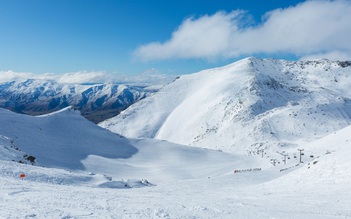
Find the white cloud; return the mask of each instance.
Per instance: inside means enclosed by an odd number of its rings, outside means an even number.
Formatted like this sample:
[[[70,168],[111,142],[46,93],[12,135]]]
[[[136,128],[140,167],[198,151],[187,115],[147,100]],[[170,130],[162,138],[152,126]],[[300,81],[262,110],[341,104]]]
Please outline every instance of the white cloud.
[[[30,79],[37,79],[48,80],[53,79],[54,76],[50,74],[36,74],[27,72],[23,72],[5,71],[0,71],[0,83],[14,81]]]
[[[104,72],[97,72],[91,71],[93,72],[82,71],[78,71],[80,72],[76,72],[66,73],[62,75],[57,76],[56,80],[60,83],[73,83],[77,84],[86,83],[106,83],[111,82],[116,78],[112,75]]]
[[[135,50],[134,54],[136,58],[146,61],[152,60],[198,58],[208,59],[237,57],[247,55],[284,53],[304,57],[317,55],[321,56],[333,53],[335,55],[340,54],[340,58],[345,59],[351,59],[351,43],[349,43],[351,35],[351,1],[343,0],[311,0],[288,8],[271,11],[266,14],[260,24],[255,26],[250,26],[244,25],[249,16],[242,11],[234,11],[229,13],[223,12],[219,12],[211,16],[207,15],[197,18],[192,18],[186,19],[172,35],[171,39],[163,43],[155,42],[141,46]]]
[[[145,85],[161,85],[169,82],[173,80],[176,76],[168,74],[162,74],[156,69],[153,68],[146,71],[141,74],[133,76],[126,76],[114,74],[110,74],[105,72],[83,71],[66,73],[61,75],[49,73],[45,74],[37,74],[25,72],[4,71],[0,71],[0,83],[15,81],[21,81],[29,79],[44,80],[52,80],[61,83],[81,84],[84,83],[117,83]]]
[[[339,61],[351,60],[351,51],[347,52],[349,53],[338,51],[332,51],[332,52],[316,54],[307,55],[300,58],[300,60],[318,60],[326,58],[327,59],[334,61],[341,60]]]
[[[186,19],[172,35],[172,38],[168,41],[164,43],[155,42],[142,46],[136,50],[135,55],[143,60],[177,58],[199,58],[203,57],[210,58],[220,56],[223,51],[225,51],[230,41],[232,29],[237,27],[232,25],[235,20],[240,17],[243,12],[235,11],[228,14],[224,12],[219,12],[211,16],[204,16],[197,19],[191,18]]]

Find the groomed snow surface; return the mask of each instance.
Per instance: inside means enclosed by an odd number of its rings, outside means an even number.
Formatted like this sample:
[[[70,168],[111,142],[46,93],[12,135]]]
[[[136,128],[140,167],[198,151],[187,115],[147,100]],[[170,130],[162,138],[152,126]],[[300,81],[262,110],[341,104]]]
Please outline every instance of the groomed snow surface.
[[[328,124],[335,124],[332,129],[320,129],[317,136],[310,132],[311,138],[303,138],[307,133],[286,139],[283,133],[276,129],[276,136],[294,144],[277,146],[270,144],[271,148],[250,148],[249,153],[243,153],[244,144],[236,154],[231,145],[222,151],[210,144],[213,140],[213,132],[198,141],[210,149],[177,144],[158,139],[127,139],[102,128],[86,120],[73,108],[69,107],[55,113],[36,117],[17,114],[0,108],[0,218],[173,218],[351,218],[351,140],[348,113],[349,101],[345,99],[336,109],[347,118],[335,117],[334,123],[330,111],[326,111]],[[171,132],[166,135],[164,127],[169,126],[172,118],[168,118],[166,122],[162,119],[163,128],[144,132],[158,136],[171,136]],[[234,116],[233,120],[227,118],[218,130],[230,130],[227,126],[238,118]],[[283,123],[282,111],[291,109],[282,105],[278,110],[276,119]],[[243,104],[249,106],[258,97],[252,96]],[[301,163],[298,149],[304,149]],[[176,105],[180,107],[189,107],[187,97],[183,106]],[[251,108],[249,116],[254,116],[254,110],[259,108]],[[267,115],[274,117],[275,113],[262,115],[257,121]],[[324,100],[328,105],[330,99],[328,95]],[[297,106],[293,103],[286,103],[289,107]],[[173,110],[172,106],[168,105],[167,110]],[[151,97],[145,101],[154,102]],[[132,110],[140,110],[137,105]],[[153,121],[157,118],[150,114]],[[181,116],[181,110],[175,114]],[[265,132],[253,132],[258,135]],[[262,137],[269,142],[270,138]],[[242,138],[239,142],[245,143]]]
[[[249,156],[230,154],[224,152],[179,145],[159,140],[127,140],[102,129],[86,120],[70,107],[60,112],[40,117],[20,115],[4,110],[0,110],[2,122],[1,133],[5,133],[11,137],[0,136],[1,173],[0,218],[347,218],[351,217],[351,180],[350,155],[351,126],[305,146],[305,151],[316,153],[316,158],[303,157],[304,163],[298,165],[299,157],[293,158],[294,152],[286,152],[292,155],[286,165],[280,164],[272,166],[267,157],[260,154]],[[37,154],[35,165],[14,162],[10,160],[22,160],[26,153],[22,148]],[[46,135],[48,146],[35,150],[41,141],[40,131],[46,132],[50,129],[56,129]],[[60,136],[62,132],[71,132],[70,139]],[[102,152],[92,150],[91,145],[99,146]],[[27,128],[27,132],[16,127],[18,123]],[[83,141],[87,137],[87,133],[94,136],[88,141]],[[65,144],[66,153],[58,151]],[[87,145],[80,147],[78,141],[82,141]],[[76,129],[75,124],[79,124],[82,129]],[[27,174],[24,178],[20,179],[20,174]],[[116,156],[106,156],[111,152]],[[113,142],[116,148],[110,147]],[[56,138],[62,138],[58,143]]]

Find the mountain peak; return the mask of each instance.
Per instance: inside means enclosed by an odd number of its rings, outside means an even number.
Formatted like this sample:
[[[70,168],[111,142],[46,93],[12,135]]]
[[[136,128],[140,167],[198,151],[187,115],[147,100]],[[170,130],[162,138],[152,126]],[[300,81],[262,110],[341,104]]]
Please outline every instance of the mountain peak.
[[[304,140],[308,141],[344,127],[351,123],[351,93],[349,89],[351,84],[349,67],[342,67],[338,63],[325,60],[319,61],[300,61],[296,62],[274,59],[261,59],[250,57],[223,67],[201,71],[195,74],[183,76],[178,80],[166,86],[159,92],[135,104],[118,116],[102,123],[100,125],[120,134],[133,138],[153,138],[162,139],[182,144],[191,145],[244,153],[248,150],[256,150],[260,147],[275,148],[280,145],[293,145]]]

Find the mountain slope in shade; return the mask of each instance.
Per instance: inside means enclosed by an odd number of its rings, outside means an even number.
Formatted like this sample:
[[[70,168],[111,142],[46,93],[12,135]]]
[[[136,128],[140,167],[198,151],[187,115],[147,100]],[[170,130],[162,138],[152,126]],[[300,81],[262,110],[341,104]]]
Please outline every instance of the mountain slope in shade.
[[[73,84],[64,84],[51,81],[29,79],[27,80],[8,82],[0,84],[0,107],[9,109],[15,112],[36,115],[44,114],[62,109],[68,106],[73,106],[82,112],[82,115],[94,122],[98,122],[116,115],[121,111],[125,109],[130,105],[146,97],[148,94],[156,92],[158,88],[148,88],[144,86],[133,86],[113,84],[93,84],[89,85]]]
[[[91,155],[107,158],[128,158],[138,151],[134,146],[130,145],[128,141],[122,137],[105,130],[97,126],[80,115],[78,111],[71,107],[67,107],[57,112],[41,116],[32,116],[14,113],[8,110],[0,109],[0,116],[1,120],[0,131],[0,139],[3,151],[2,156],[4,160],[17,160],[27,153],[35,158],[36,163],[48,167],[56,167],[70,169],[84,170],[83,161]],[[14,148],[18,148],[20,151],[15,151]]]
[[[295,145],[316,139],[351,124],[351,62],[332,62],[327,60],[290,62],[283,60],[248,58],[224,67],[202,71],[191,75],[186,75],[162,88],[159,92],[133,105],[119,115],[99,124],[103,127],[127,137],[138,138],[151,138],[162,139],[181,144],[198,146],[234,152],[245,153],[259,149],[270,148],[274,150],[282,146]]]

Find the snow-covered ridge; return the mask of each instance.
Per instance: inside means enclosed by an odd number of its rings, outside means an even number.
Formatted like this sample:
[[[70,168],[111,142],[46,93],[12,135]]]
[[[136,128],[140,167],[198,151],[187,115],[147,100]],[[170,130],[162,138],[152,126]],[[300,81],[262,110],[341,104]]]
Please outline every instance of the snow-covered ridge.
[[[107,84],[64,84],[52,81],[28,79],[28,80],[15,81],[3,83],[0,83],[0,107],[6,108],[17,112],[35,115],[42,114],[55,111],[71,105],[80,110],[84,116],[94,122],[98,122],[116,115],[122,110],[151,93],[157,92],[157,88],[151,88],[140,86],[132,86],[120,84],[115,84],[111,83]]]
[[[223,67],[206,70],[194,74],[181,76],[178,80],[164,87],[157,93],[133,105],[119,115],[101,123],[101,126],[127,137],[140,138],[151,138],[162,139],[186,145],[192,145],[235,152],[245,153],[262,148],[271,148],[275,150],[282,146],[295,145],[318,138],[351,124],[351,62],[335,62],[326,60],[293,62],[283,60],[248,58]]]

